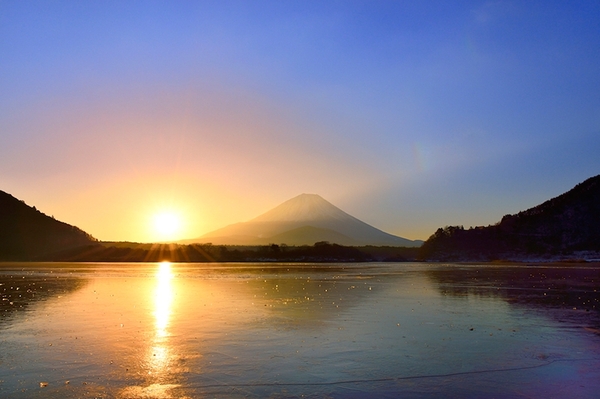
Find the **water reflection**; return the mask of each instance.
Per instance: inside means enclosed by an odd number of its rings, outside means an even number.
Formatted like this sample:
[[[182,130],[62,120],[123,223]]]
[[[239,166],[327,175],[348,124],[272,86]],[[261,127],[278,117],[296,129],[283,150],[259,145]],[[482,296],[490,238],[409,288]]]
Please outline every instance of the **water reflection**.
[[[148,354],[150,369],[147,373],[165,378],[169,371],[169,365],[171,356],[169,342],[169,332],[168,330],[172,309],[174,293],[172,281],[173,276],[170,262],[163,262],[159,264],[156,274],[156,287],[154,293],[155,336],[149,348]]]
[[[64,269],[60,268],[50,269],[41,267],[27,272],[17,265],[8,263],[0,265],[0,329],[17,321],[12,318],[19,315],[24,316],[29,309],[39,303],[52,298],[58,298],[81,289],[89,282],[85,279],[64,274]]]
[[[173,300],[173,294],[171,264],[170,262],[162,262],[159,266],[156,275],[157,284],[154,296],[155,296],[155,311],[154,313],[156,321],[156,334],[157,338],[163,338],[167,336],[167,330],[171,313],[171,308]]]
[[[142,350],[145,361],[141,362],[139,369],[134,367],[132,375],[136,377],[143,376],[143,384],[128,386],[121,390],[117,396],[120,399],[146,398],[161,399],[185,397],[177,393],[180,384],[176,383],[179,377],[176,365],[179,358],[172,335],[172,320],[176,287],[171,262],[161,262],[155,269],[151,283],[148,287],[148,316],[153,316],[152,323]]]
[[[247,284],[248,294],[254,303],[260,303],[265,309],[270,323],[284,325],[288,328],[301,328],[309,330],[325,327],[328,321],[349,310],[373,296],[372,286],[381,283],[378,278],[370,276],[361,276],[361,280],[345,279],[341,275],[325,273],[312,273],[312,276],[304,274],[293,276],[278,273],[270,275],[263,275],[263,278],[249,280]]]
[[[440,267],[427,270],[426,274],[434,282],[441,293],[445,296],[468,299],[469,297],[492,298],[500,298],[512,306],[524,309],[541,311],[544,315],[556,318],[562,323],[568,322],[572,325],[600,334],[600,296],[598,288],[600,284],[600,269],[589,267],[517,266],[463,265],[459,267]]]
[[[56,270],[35,283],[36,295],[51,286],[45,302],[15,311],[25,317],[12,317],[0,326],[0,397],[25,398],[78,398],[155,399],[211,397],[350,397],[460,397],[483,397],[495,392],[514,397],[568,397],[568,387],[583,387],[577,397],[597,397],[600,378],[600,342],[597,335],[577,326],[593,326],[598,307],[598,270],[464,267],[460,265],[388,264],[289,265],[241,264],[226,265],[150,263],[139,265],[75,265],[59,277],[88,280],[79,290],[64,292],[53,290]],[[0,273],[0,291],[11,301],[34,286],[27,273],[34,267],[27,265],[22,274]],[[548,317],[552,303],[582,316],[582,320]]]

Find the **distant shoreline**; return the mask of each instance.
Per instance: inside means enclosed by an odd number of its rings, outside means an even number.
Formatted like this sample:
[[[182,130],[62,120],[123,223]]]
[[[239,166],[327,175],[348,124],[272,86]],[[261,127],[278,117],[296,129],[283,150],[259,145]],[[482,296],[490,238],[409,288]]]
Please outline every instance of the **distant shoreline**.
[[[188,261],[130,261],[113,260],[111,261],[66,261],[58,260],[54,261],[22,260],[2,260],[0,263],[0,269],[10,265],[40,265],[77,264],[81,265],[104,264],[110,265],[123,264],[131,265],[152,264],[167,262],[174,264],[196,264],[219,265],[239,265],[242,267],[249,264],[280,265],[284,265],[288,264],[297,267],[300,265],[321,265],[352,264],[358,265],[375,264],[388,264],[392,263],[403,264],[410,263],[428,265],[444,265],[465,266],[470,267],[474,266],[495,267],[539,267],[600,269],[600,261],[555,261],[543,262],[493,261],[459,261],[455,262],[441,261],[336,261],[288,261],[261,260],[247,261],[214,261],[210,262]]]

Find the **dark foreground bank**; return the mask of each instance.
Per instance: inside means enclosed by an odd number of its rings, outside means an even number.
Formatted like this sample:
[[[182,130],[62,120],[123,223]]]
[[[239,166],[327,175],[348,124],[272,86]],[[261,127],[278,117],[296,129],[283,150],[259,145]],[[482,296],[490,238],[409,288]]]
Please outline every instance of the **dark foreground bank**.
[[[146,244],[123,242],[97,242],[67,250],[40,254],[31,254],[24,253],[17,256],[4,257],[0,256],[0,261],[42,261],[65,262],[159,262],[163,261],[180,262],[334,262],[413,261],[417,260],[419,248],[410,247],[383,247],[369,246],[357,247],[345,246],[323,242],[316,243],[312,246],[290,246],[273,244],[264,246],[232,246],[205,244],[192,244],[188,245],[170,244]]]

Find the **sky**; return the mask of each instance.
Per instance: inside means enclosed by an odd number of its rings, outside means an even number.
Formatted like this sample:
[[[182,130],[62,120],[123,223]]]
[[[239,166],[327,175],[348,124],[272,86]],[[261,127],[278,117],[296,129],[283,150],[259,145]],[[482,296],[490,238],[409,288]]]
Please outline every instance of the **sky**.
[[[247,221],[301,193],[317,193],[348,213],[384,231],[411,239],[427,239],[437,228],[452,225],[476,226],[494,224],[505,215],[534,207],[600,172],[600,1],[146,1],[0,1],[0,188],[47,214],[82,229],[101,240],[150,242],[165,238],[153,227],[158,214],[171,213],[180,223],[171,239],[193,238],[232,223]]]

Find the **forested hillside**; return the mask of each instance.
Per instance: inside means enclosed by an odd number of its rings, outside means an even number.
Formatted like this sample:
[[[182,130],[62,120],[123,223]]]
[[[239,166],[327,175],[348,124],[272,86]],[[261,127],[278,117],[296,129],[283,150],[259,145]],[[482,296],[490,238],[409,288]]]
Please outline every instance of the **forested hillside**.
[[[561,256],[573,257],[579,252],[587,251],[600,252],[600,175],[582,182],[569,191],[540,205],[513,215],[506,215],[495,225],[465,229],[461,226],[450,226],[438,229],[422,246],[420,254],[421,259],[436,260],[477,260],[516,259],[520,257],[543,256]]]
[[[96,240],[91,236],[77,227],[61,222],[39,211],[35,207],[31,207],[9,194],[0,190],[0,260],[34,260],[45,257],[51,253],[67,250],[87,245],[93,244]]]

